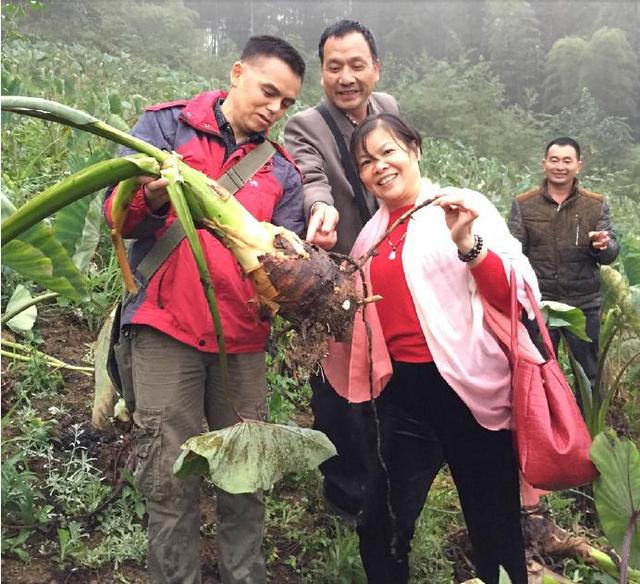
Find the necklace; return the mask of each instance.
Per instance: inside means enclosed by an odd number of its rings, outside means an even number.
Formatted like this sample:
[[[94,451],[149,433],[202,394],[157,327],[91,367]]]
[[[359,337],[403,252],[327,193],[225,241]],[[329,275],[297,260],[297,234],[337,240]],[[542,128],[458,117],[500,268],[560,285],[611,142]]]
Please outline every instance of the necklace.
[[[391,251],[388,256],[389,261],[390,260],[395,260],[397,256],[396,251],[398,248],[402,243],[406,237],[407,232],[405,230],[405,232],[401,237],[396,244],[394,244],[388,235],[387,239],[390,247],[391,247]]]

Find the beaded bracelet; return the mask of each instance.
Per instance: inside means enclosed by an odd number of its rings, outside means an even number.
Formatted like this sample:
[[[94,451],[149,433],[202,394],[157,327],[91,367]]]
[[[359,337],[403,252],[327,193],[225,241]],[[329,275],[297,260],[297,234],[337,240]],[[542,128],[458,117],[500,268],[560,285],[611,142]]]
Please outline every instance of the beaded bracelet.
[[[480,253],[483,248],[483,238],[478,235],[474,235],[474,245],[471,250],[463,254],[458,250],[458,258],[463,262],[469,262],[475,259]]]

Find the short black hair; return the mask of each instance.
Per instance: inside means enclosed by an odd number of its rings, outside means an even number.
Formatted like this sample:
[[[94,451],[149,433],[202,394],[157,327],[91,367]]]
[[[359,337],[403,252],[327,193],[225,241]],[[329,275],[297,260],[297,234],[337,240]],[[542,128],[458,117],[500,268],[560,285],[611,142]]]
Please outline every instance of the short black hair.
[[[259,57],[274,57],[279,59],[288,65],[295,74],[302,80],[304,80],[306,66],[303,58],[297,50],[288,42],[278,37],[268,35],[252,36],[246,44],[240,56],[240,61],[250,61]]]
[[[395,139],[409,150],[413,150],[417,152],[421,150],[422,138],[418,131],[410,126],[401,118],[393,114],[385,113],[381,113],[366,118],[356,127],[352,135],[350,143],[350,151],[353,159],[357,164],[356,155],[356,151],[359,147],[368,154],[366,147],[366,141],[368,137],[376,128],[381,127],[389,132]]]
[[[571,146],[575,151],[577,156],[577,160],[580,161],[581,159],[581,150],[579,145],[577,141],[569,137],[558,137],[548,143],[545,149],[545,160],[551,147],[555,145],[562,146]]]
[[[324,60],[324,47],[328,39],[334,37],[341,38],[353,32],[361,33],[369,47],[372,59],[375,63],[378,59],[378,53],[375,39],[371,31],[365,26],[357,21],[345,19],[337,22],[325,29],[321,35],[318,50],[321,65]]]

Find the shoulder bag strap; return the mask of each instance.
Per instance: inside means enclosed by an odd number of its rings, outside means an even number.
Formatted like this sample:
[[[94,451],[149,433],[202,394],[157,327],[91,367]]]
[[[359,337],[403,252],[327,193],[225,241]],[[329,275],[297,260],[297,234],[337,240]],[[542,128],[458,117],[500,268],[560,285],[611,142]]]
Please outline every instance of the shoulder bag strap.
[[[529,285],[524,281],[525,290],[530,304],[535,315],[536,322],[547,354],[546,360],[556,360],[555,353],[549,333],[537,301]],[[511,352],[514,357],[518,355],[518,331],[519,313],[520,311],[517,298],[517,285],[515,271],[512,266],[510,273],[511,333]]]
[[[160,237],[136,267],[136,271],[142,276],[144,283],[147,283],[172,252],[184,238],[185,234],[179,221],[176,219],[167,229],[164,234]]]
[[[366,202],[366,197],[362,183],[357,173],[343,136],[340,131],[335,121],[324,104],[322,103],[315,108],[323,118],[332,133],[340,154],[342,164],[346,177],[352,188],[361,220],[363,226],[371,217],[371,213]]]
[[[233,195],[275,154],[276,150],[274,146],[270,141],[265,139],[262,143],[259,144],[220,177],[217,182]]]

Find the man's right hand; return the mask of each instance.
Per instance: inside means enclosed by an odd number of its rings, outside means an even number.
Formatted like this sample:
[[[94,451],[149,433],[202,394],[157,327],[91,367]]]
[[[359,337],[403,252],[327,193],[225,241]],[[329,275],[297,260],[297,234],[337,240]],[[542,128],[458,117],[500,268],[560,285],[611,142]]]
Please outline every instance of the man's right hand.
[[[339,219],[339,214],[336,208],[325,203],[318,202],[313,205],[306,236],[306,241],[326,250],[332,249],[337,244],[337,233],[335,229]]]
[[[170,182],[166,179],[162,178],[156,179],[147,176],[143,176],[138,179],[143,186],[145,200],[148,207],[154,213],[169,201],[169,197],[166,188]]]

